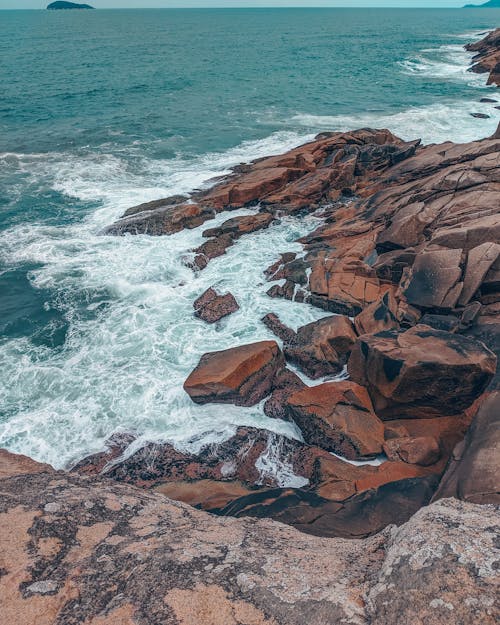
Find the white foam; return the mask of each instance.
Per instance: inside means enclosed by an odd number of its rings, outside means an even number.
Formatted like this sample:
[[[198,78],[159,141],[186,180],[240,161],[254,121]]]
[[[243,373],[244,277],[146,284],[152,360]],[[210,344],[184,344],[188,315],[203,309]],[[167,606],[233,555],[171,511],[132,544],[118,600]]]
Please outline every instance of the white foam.
[[[265,450],[257,460],[255,465],[259,473],[259,477],[258,484],[276,483],[278,487],[289,488],[301,488],[308,484],[309,480],[301,476],[295,474],[292,466],[283,459],[284,455],[283,450],[283,439],[278,437],[274,434],[270,434],[268,438],[268,442]]]
[[[473,56],[473,54],[465,50],[462,44],[447,44],[434,48],[426,48],[416,55],[405,60],[399,63],[404,72],[411,75],[422,75],[428,78],[432,78],[439,79],[440,82],[462,82],[472,87],[483,88],[486,82],[484,75],[476,74],[469,71]]]
[[[42,265],[29,275],[34,288],[49,288],[55,295],[51,304],[62,310],[70,325],[65,345],[58,350],[33,345],[28,339],[12,339],[0,344],[0,395],[8,420],[0,425],[0,445],[61,467],[90,452],[100,450],[105,439],[120,426],[142,433],[138,443],[150,440],[169,440],[180,446],[193,438],[198,446],[230,437],[238,425],[262,427],[297,438],[299,433],[292,425],[265,417],[260,406],[245,408],[225,405],[195,406],[181,387],[202,353],[273,337],[259,319],[274,310],[288,323],[296,327],[325,315],[322,311],[302,304],[272,300],[265,294],[269,286],[261,272],[275,260],[279,250],[302,249],[292,241],[318,226],[314,216],[304,220],[286,219],[266,230],[241,239],[225,256],[215,259],[197,276],[183,264],[183,258],[202,241],[202,227],[167,237],[102,237],[96,233],[116,210],[110,198],[104,207],[79,224],[54,227],[26,223],[0,234],[0,260],[10,266],[25,263]],[[211,285],[234,294],[241,310],[212,327],[193,317],[192,302]],[[231,216],[253,212],[244,210],[220,215],[208,225],[216,225]],[[113,193],[91,181],[98,197]]]
[[[363,126],[385,126],[407,139],[422,137],[426,141],[466,141],[493,133],[497,121],[470,119],[471,103],[452,103],[421,107],[389,115],[371,114],[344,116],[297,115],[292,121],[298,131],[277,132],[262,140],[247,142],[223,153],[154,161],[144,158],[136,145],[126,152],[102,153],[0,154],[1,161],[41,189],[51,188],[74,198],[99,203],[99,207],[76,224],[55,226],[27,222],[0,233],[0,261],[7,269],[27,263],[39,266],[28,275],[33,287],[50,289],[54,297],[45,305],[60,309],[69,325],[66,343],[57,350],[35,345],[25,338],[4,340],[0,345],[0,404],[5,415],[0,427],[0,445],[62,467],[89,453],[101,450],[106,439],[120,427],[141,434],[127,454],[149,441],[171,441],[177,446],[194,452],[204,444],[221,442],[234,434],[239,425],[261,427],[300,440],[301,434],[293,424],[264,417],[261,405],[249,408],[222,405],[196,406],[183,391],[182,384],[202,353],[274,337],[259,319],[270,311],[276,312],[284,322],[294,328],[325,316],[323,311],[298,303],[267,298],[269,285],[261,273],[284,251],[302,251],[296,239],[313,230],[319,222],[312,216],[302,219],[286,218],[266,230],[241,239],[220,258],[212,260],[204,271],[195,275],[182,261],[202,241],[202,227],[167,237],[102,237],[98,232],[135,204],[204,186],[210,178],[226,173],[231,165],[289,149],[313,137],[320,129],[345,130]],[[193,317],[192,301],[210,286],[234,293],[241,310],[211,327]],[[273,470],[285,486],[295,483],[286,468],[277,469],[275,451],[271,450],[261,462],[263,472]],[[252,212],[244,210],[219,216],[206,227],[220,224],[226,217]],[[25,186],[18,185],[15,193],[22,193]],[[484,110],[475,103],[474,111]]]
[[[411,108],[401,112],[390,114],[369,113],[348,115],[318,116],[307,114],[299,114],[293,117],[293,121],[307,128],[314,127],[319,130],[328,130],[346,131],[353,128],[367,127],[388,128],[395,134],[406,140],[421,138],[424,143],[439,143],[447,141],[453,141],[458,143],[473,141],[490,136],[494,133],[500,118],[500,113],[489,104],[465,101],[461,102],[440,103],[427,106]],[[477,112],[489,114],[491,119],[476,119],[471,116],[471,112]]]

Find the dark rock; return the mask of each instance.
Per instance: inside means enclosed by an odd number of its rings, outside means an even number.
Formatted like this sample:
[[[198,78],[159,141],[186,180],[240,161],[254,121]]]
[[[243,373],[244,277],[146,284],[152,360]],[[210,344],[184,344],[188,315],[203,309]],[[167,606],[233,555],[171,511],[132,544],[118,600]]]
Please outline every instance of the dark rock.
[[[296,332],[281,322],[278,316],[273,313],[269,313],[262,318],[262,321],[267,328],[274,334],[283,341],[288,343],[296,341]]]
[[[407,415],[413,418],[427,418],[458,414],[469,407],[483,392],[494,374],[496,367],[496,356],[480,342],[455,334],[433,329],[428,326],[418,325],[402,333],[390,331],[371,336],[367,335],[360,337],[353,349],[348,365],[348,369],[352,380],[368,388],[376,413],[383,418],[395,418]]]
[[[384,426],[375,414],[366,389],[351,382],[333,382],[300,390],[289,397],[286,404],[285,410],[300,428],[307,442],[343,456],[348,459],[353,460],[374,456],[381,453],[384,440]]]
[[[196,204],[177,204],[156,206],[156,202],[129,209],[129,215],[119,220],[104,230],[102,234],[115,235],[133,234],[131,235],[144,234],[154,236],[173,234],[187,228],[194,228],[215,216],[214,209],[203,207]]]
[[[93,9],[95,8],[87,4],[80,4],[71,2],[63,1],[58,0],[58,1],[52,3],[47,6],[47,10],[61,10],[82,9]]]
[[[238,310],[239,306],[233,295],[229,293],[219,296],[213,288],[209,288],[194,302],[195,316],[209,323],[214,323]]]
[[[290,416],[287,410],[287,401],[290,396],[297,391],[307,388],[300,378],[293,372],[285,367],[276,374],[273,384],[273,390],[270,397],[266,401],[263,408],[264,412],[268,417],[286,420],[290,420]]]

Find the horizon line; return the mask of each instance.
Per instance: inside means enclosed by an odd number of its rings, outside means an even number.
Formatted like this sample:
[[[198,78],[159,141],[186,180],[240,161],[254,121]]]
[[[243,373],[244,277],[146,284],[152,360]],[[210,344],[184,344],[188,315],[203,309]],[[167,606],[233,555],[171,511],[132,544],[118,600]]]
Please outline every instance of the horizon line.
[[[305,9],[310,10],[314,9],[327,10],[366,10],[389,9],[412,10],[461,10],[466,9],[470,10],[483,9],[481,5],[446,7],[441,7],[429,6],[425,7],[419,6],[389,6],[385,5],[365,7],[361,6],[300,6],[286,6],[280,5],[274,6],[270,5],[257,7],[245,6],[230,7],[226,6],[194,7],[173,6],[163,7],[104,7],[100,8],[92,6],[92,10],[103,11],[130,10],[130,11],[153,10],[185,10],[189,11],[196,10],[232,10],[236,11],[245,10],[264,10],[273,9],[288,10]],[[19,8],[4,8],[0,7],[0,11],[47,11],[48,7],[30,8],[25,7]],[[497,7],[491,7],[490,10],[495,10]]]

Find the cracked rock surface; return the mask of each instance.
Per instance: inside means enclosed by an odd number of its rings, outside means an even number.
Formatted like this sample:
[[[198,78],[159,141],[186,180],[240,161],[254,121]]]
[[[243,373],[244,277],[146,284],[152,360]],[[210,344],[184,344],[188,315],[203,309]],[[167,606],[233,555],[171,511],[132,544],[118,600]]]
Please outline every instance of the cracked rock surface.
[[[499,528],[498,508],[444,499],[422,510],[400,528],[391,527],[365,540],[326,539],[305,535],[280,523],[215,517],[155,493],[100,478],[86,478],[43,468],[43,472],[16,474],[25,469],[17,457],[10,454],[10,470],[0,482],[0,599],[3,622],[13,625],[201,625],[326,625],[340,623],[356,625],[394,625],[403,623],[493,625],[500,615],[494,598],[498,589],[499,552],[495,545]]]

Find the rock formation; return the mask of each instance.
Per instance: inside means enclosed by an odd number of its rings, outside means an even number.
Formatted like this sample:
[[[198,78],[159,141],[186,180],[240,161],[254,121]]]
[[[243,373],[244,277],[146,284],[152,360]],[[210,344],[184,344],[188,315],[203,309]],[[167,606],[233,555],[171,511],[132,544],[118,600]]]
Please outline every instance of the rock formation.
[[[466,50],[477,53],[473,59],[472,71],[479,73],[489,73],[488,84],[500,86],[500,28],[497,29],[488,34],[484,39],[466,46]],[[496,7],[500,7],[500,3],[495,0],[491,0],[493,1],[481,6],[486,7],[494,2]]]
[[[365,540],[324,539],[306,535],[274,522],[215,517],[157,493],[99,478],[86,478],[33,466],[28,474],[25,459],[3,455],[4,470],[0,482],[0,600],[3,622],[13,625],[78,625],[304,625],[333,625],[341,622],[350,625],[399,625],[403,623],[494,625],[500,617],[497,601],[498,581],[495,559],[500,518],[494,506],[482,506],[445,499],[419,511],[410,521],[398,528],[392,526]]]
[[[500,292],[500,135],[467,144],[420,145],[420,141],[403,141],[386,130],[363,129],[350,132],[321,133],[315,140],[286,153],[240,165],[211,188],[134,207],[106,232],[117,234],[167,234],[198,226],[222,212],[245,208],[252,213],[230,218],[202,233],[207,240],[192,252],[192,267],[199,271],[243,237],[268,227],[283,215],[313,214],[321,221],[315,231],[302,238],[303,254],[278,249],[276,261],[264,273],[270,283],[269,296],[307,303],[325,310],[324,318],[293,331],[270,311],[262,320],[282,344],[270,340],[203,355],[183,387],[195,402],[250,406],[262,402],[265,415],[295,423],[305,442],[298,442],[261,430],[241,427],[230,440],[193,454],[184,454],[165,442],[120,458],[126,447],[110,443],[106,450],[77,465],[74,470],[97,476],[101,471],[111,478],[156,490],[218,514],[274,518],[316,535],[356,537],[372,534],[391,522],[401,524],[433,497],[457,496],[473,502],[497,502],[499,487],[495,462],[488,461],[497,442],[496,430],[498,319]],[[220,296],[211,288],[195,302],[196,314],[210,322],[236,307],[230,295]],[[476,53],[474,71],[490,71],[493,83],[499,35],[497,30],[469,48]],[[382,464],[354,466],[347,461],[378,457]]]

